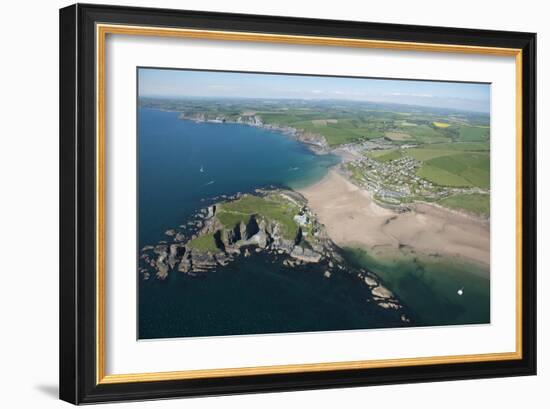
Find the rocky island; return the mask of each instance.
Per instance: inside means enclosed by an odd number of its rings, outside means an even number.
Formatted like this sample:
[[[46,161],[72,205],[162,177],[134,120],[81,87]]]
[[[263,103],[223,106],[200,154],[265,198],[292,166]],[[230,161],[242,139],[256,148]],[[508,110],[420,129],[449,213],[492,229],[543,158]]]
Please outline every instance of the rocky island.
[[[224,266],[239,257],[249,257],[252,252],[259,253],[263,252],[284,258],[283,264],[289,268],[305,264],[316,263],[323,266],[325,278],[330,278],[334,271],[338,271],[355,275],[359,283],[365,286],[371,297],[383,309],[402,310],[404,307],[391,291],[384,287],[376,275],[364,269],[356,269],[347,264],[342,256],[341,251],[328,235],[325,228],[308,206],[305,198],[299,193],[291,190],[281,189],[258,190],[253,193],[239,194],[214,203],[198,212],[194,221],[189,222],[178,229],[169,229],[164,233],[173,241],[170,243],[165,241],[143,247],[140,256],[140,272],[144,280],[150,279],[153,275],[156,279],[163,280],[173,273],[196,275],[207,273],[219,266]],[[403,312],[400,320],[407,324],[411,319]]]

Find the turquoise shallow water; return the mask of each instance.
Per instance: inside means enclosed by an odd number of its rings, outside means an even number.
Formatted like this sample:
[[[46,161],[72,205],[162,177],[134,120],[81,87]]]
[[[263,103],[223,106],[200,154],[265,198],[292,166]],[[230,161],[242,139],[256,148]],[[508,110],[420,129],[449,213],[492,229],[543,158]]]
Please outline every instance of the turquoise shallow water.
[[[439,325],[483,324],[490,322],[490,287],[489,272],[485,268],[453,258],[437,257],[420,255],[410,252],[400,251],[390,255],[375,256],[364,250],[347,248],[345,252],[348,262],[367,269],[375,273],[398,295],[399,299],[414,310],[416,325],[434,326]],[[462,295],[458,295],[458,290],[462,290]]]
[[[346,272],[334,272],[330,279],[323,277],[327,266],[315,265],[293,269],[284,268],[281,259],[274,256],[253,253],[250,258],[240,258],[229,265],[198,277],[192,277],[173,271],[165,281],[151,280],[139,282],[139,339],[179,337],[321,331],[385,327],[402,325],[394,313],[382,310],[371,302],[371,295],[357,277]],[[320,180],[339,159],[332,155],[315,155],[300,143],[280,133],[246,125],[199,123],[177,119],[177,113],[142,108],[139,112],[139,248],[168,238],[163,232],[184,223],[213,197],[249,191],[271,185],[297,188]]]

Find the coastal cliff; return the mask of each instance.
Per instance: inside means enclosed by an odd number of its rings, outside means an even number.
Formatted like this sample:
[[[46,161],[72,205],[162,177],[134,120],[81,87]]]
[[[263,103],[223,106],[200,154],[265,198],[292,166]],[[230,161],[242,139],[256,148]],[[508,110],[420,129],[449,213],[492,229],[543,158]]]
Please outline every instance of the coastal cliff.
[[[269,130],[280,132],[287,136],[295,139],[306,145],[309,149],[318,154],[324,154],[329,153],[330,149],[325,137],[320,134],[309,132],[302,129],[282,125],[275,123],[268,123],[263,120],[260,114],[254,113],[242,114],[231,116],[216,114],[210,114],[203,112],[181,112],[177,119],[186,120],[190,120],[195,122],[239,124],[263,128]]]
[[[329,279],[336,271],[355,275],[359,283],[365,286],[372,298],[381,308],[399,311],[401,322],[406,323],[410,322],[409,316],[401,312],[403,305],[391,291],[384,287],[377,276],[363,269],[355,269],[348,265],[340,253],[340,250],[329,237],[325,228],[309,208],[305,199],[301,194],[289,190],[275,189],[273,190],[257,190],[255,194],[238,194],[215,203],[199,211],[195,220],[177,229],[170,229],[165,233],[173,242],[164,241],[142,248],[140,256],[140,272],[143,279],[148,280],[153,276],[157,279],[163,280],[173,273],[196,275],[203,274],[230,263],[238,257],[249,257],[252,252],[265,253],[284,258],[283,265],[289,268],[312,263],[322,266],[325,278]]]

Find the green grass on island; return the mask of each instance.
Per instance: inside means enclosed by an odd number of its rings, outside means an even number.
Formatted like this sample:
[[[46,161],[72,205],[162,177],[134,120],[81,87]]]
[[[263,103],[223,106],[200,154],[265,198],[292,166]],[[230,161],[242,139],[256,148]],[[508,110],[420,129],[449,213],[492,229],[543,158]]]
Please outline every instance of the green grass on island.
[[[283,237],[287,239],[293,239],[296,235],[299,227],[294,219],[300,209],[298,205],[280,196],[280,194],[270,194],[263,197],[251,195],[245,195],[238,199],[233,201],[220,204],[216,214],[217,217],[224,227],[229,229],[234,227],[241,222],[247,223],[252,215],[275,221],[279,223]]]
[[[216,244],[216,242],[213,234],[205,234],[199,236],[194,239],[190,240],[187,244],[189,248],[198,250],[202,252],[209,252],[216,253],[220,251]]]

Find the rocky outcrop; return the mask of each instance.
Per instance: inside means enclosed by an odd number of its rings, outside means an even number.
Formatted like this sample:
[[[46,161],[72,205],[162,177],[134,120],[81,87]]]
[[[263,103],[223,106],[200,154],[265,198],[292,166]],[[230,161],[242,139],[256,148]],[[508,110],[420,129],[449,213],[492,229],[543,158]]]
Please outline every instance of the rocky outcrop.
[[[151,262],[151,266],[154,266],[156,270],[156,278],[163,279],[167,278],[169,270],[169,266],[167,262],[168,254],[168,245],[158,245],[154,247],[153,251],[157,256],[157,258]]]
[[[307,263],[318,263],[323,257],[323,255],[314,251],[314,250],[297,245],[291,249],[290,256],[299,261]]]
[[[169,250],[167,262],[170,268],[174,269],[185,252],[186,250],[184,245],[180,244],[173,244],[169,246]]]
[[[177,269],[180,272],[184,273],[188,273],[191,271],[192,267],[192,263],[191,256],[189,252],[185,252],[178,264]]]
[[[365,276],[364,279],[365,283],[369,286],[371,287],[375,287],[379,284],[378,283],[374,278],[367,276]]]
[[[166,233],[174,242],[145,246],[141,251],[139,272],[145,281],[153,276],[163,281],[171,272],[192,275],[203,274],[229,264],[237,257],[250,257],[255,253],[265,252],[283,258],[283,265],[291,269],[308,264],[320,263],[325,269],[323,274],[326,279],[331,278],[336,271],[355,273],[369,293],[371,298],[380,308],[399,311],[403,324],[409,323],[410,319],[403,312],[403,306],[394,294],[384,286],[376,275],[365,270],[356,270],[345,262],[338,247],[332,242],[325,229],[308,208],[304,198],[295,192],[277,189],[266,191],[258,190],[255,195],[247,195],[256,198],[272,197],[276,195],[277,201],[269,203],[283,203],[285,209],[295,209],[299,213],[286,219],[271,218],[261,213],[245,215],[237,211],[224,219],[218,213],[218,206],[222,208],[229,203],[235,205],[235,201],[247,196],[238,194],[218,204],[211,205],[200,210],[193,221],[181,225],[179,229],[170,229]],[[290,236],[288,222],[296,219],[308,221],[303,223],[294,224],[295,233]],[[223,224],[235,218],[239,221],[232,225]],[[282,221],[286,220],[287,224],[283,226]],[[260,202],[260,207],[266,203]]]
[[[216,259],[215,255],[209,252],[204,252],[193,250],[190,251],[190,257],[192,264],[192,272],[205,272],[215,268],[218,263]]]
[[[372,289],[372,294],[376,297],[383,299],[390,299],[393,297],[393,293],[383,286],[382,285],[378,285]]]
[[[155,246],[145,246],[140,257],[145,265],[144,269],[149,273],[152,268],[156,278],[165,279],[171,271],[193,274],[205,272],[214,269],[219,265],[227,265],[233,258],[241,255],[249,256],[253,250],[258,253],[263,251],[288,256],[288,265],[296,265],[304,263],[318,263],[326,259],[332,267],[342,259],[337,253],[337,248],[329,238],[324,229],[311,214],[308,220],[309,237],[304,233],[301,226],[296,225],[296,233],[292,236],[285,235],[280,221],[252,213],[246,222],[241,221],[230,227],[223,225],[217,215],[217,204],[213,204],[199,211],[194,221],[181,225],[182,229],[193,228],[197,230],[192,234],[186,234],[176,229],[167,230],[165,234],[173,238],[173,244],[159,244]],[[295,192],[278,190],[257,191],[256,196],[278,195],[279,199],[302,212],[309,212],[305,203],[305,199]],[[214,240],[208,248],[201,248],[193,245],[194,239],[210,237]],[[239,193],[224,203],[239,199],[243,196]]]
[[[383,285],[382,285],[374,274],[363,270],[358,273],[358,276],[369,288],[375,302],[382,308],[386,309],[401,310],[403,307],[399,300],[395,297],[393,293]],[[403,323],[407,323],[411,321],[405,314],[401,314],[401,320]]]

